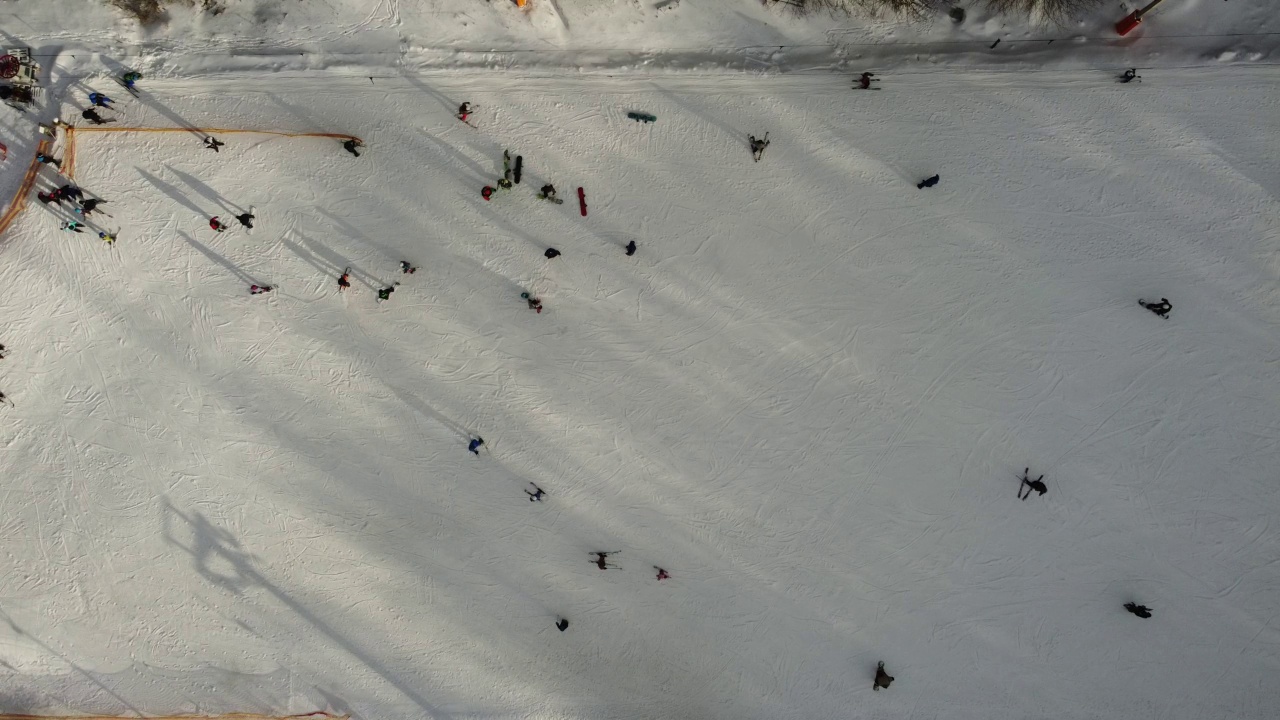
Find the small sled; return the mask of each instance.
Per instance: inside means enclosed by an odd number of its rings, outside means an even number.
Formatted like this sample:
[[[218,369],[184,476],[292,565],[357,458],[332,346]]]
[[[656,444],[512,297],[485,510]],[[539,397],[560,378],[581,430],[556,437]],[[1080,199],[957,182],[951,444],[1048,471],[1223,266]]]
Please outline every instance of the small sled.
[[[632,111],[627,113],[628,118],[638,122],[651,123],[655,122],[657,118],[654,114]]]

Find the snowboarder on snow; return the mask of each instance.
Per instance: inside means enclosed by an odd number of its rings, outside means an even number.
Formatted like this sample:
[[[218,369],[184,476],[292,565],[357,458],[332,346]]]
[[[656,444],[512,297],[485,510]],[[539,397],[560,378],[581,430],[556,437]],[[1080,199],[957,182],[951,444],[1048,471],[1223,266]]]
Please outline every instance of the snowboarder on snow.
[[[274,289],[270,286],[260,286],[253,283],[250,287],[250,294],[257,295],[272,291]]]
[[[469,115],[473,112],[469,102],[464,102],[460,104],[457,115],[460,120],[464,122],[468,122]]]
[[[407,274],[411,274],[416,273],[417,268],[413,266],[407,261],[400,261],[400,266],[402,273]]]
[[[341,292],[350,287],[349,270],[345,270],[342,275],[338,279],[338,283],[340,292]]]
[[[547,184],[542,187],[538,196],[541,199],[552,200],[552,201],[556,200],[556,190],[552,184]]]
[[[662,568],[654,565],[654,569],[658,571],[656,577],[658,581],[662,581],[671,577],[669,573]]]
[[[562,618],[557,621],[556,626],[560,632],[564,632],[569,625],[569,620]]]
[[[878,690],[882,688],[886,689],[890,687],[890,684],[895,678],[887,674],[884,669],[884,663],[879,661],[872,690]]]
[[[1019,490],[1019,499],[1025,501],[1030,495],[1033,490],[1037,491],[1041,497],[1048,491],[1046,485],[1042,482],[1044,475],[1033,481],[1029,479],[1029,467],[1024,470],[1024,475],[1021,479],[1021,484]],[[1025,496],[1022,493],[1023,487],[1027,487]]]
[[[96,125],[100,125],[115,122],[115,119],[103,119],[92,107],[83,111],[81,114],[83,118],[92,122]]]
[[[490,201],[491,196],[495,192],[495,188],[487,185],[482,188],[482,196],[486,201]]]
[[[94,92],[89,94],[89,101],[96,107],[100,107],[108,109],[112,109],[110,103],[114,102],[112,99],[100,93]]]
[[[61,228],[63,231],[80,233],[83,233],[82,226],[79,222],[69,220],[62,223]]]
[[[41,164],[50,164],[61,170],[61,161],[58,159],[40,152],[35,159]]]
[[[560,251],[554,248],[549,248],[544,253],[545,257],[549,259],[553,259],[561,255]]]
[[[521,298],[526,300],[530,309],[534,309],[540,314],[543,308],[540,299],[531,296],[529,292],[521,293]]]
[[[214,231],[219,232],[225,232],[225,226],[220,221],[218,216],[214,216],[209,220],[209,225]]]
[[[401,283],[395,282],[393,285],[382,288],[377,291],[378,299],[379,302],[388,300],[395,288]]]
[[[1124,71],[1118,79],[1119,83],[1128,83],[1134,80],[1141,80],[1141,76],[1137,75],[1135,67]]]
[[[635,240],[630,240],[625,249],[627,256],[631,256],[635,253],[637,248]]]
[[[1161,298],[1160,303],[1148,303],[1142,300],[1138,301],[1142,306],[1163,318],[1167,319],[1168,315],[1172,308],[1171,303],[1165,298]]]
[[[212,136],[207,136],[204,141],[205,149],[210,149],[216,152],[220,152],[219,147],[226,145]]]
[[[874,78],[874,73],[868,72],[862,73],[857,82],[860,89],[870,89],[873,82],[879,82],[879,80]]]
[[[143,77],[141,73],[135,71],[131,71],[124,74],[121,78],[121,82],[128,90],[133,90],[135,83]]]
[[[1152,617],[1151,609],[1143,605],[1138,605],[1132,601],[1123,605],[1123,607],[1129,612],[1141,618],[1146,619]]]
[[[480,437],[478,436],[471,439],[468,445],[468,450],[478,456],[479,454],[479,448],[486,442]]]
[[[356,150],[364,144],[356,138],[352,137],[347,140],[343,143],[343,148],[356,157],[360,157],[360,153]]]
[[[754,159],[757,163],[761,158],[764,151],[769,145],[768,131],[763,138],[757,138],[753,135],[749,136],[750,144]]]
[[[524,492],[530,496],[530,502],[540,502],[545,494],[545,491],[537,486],[536,484],[530,483],[536,492],[531,492],[525,488]]]
[[[503,189],[511,189],[513,186],[512,182],[508,179],[504,177],[498,180],[497,183],[498,188]]]
[[[926,187],[932,187],[938,184],[940,180],[940,176],[936,174],[922,181],[917,185],[918,189],[922,189]]]
[[[253,228],[252,221],[256,216],[247,212],[236,216],[236,219],[245,227],[251,229]]]

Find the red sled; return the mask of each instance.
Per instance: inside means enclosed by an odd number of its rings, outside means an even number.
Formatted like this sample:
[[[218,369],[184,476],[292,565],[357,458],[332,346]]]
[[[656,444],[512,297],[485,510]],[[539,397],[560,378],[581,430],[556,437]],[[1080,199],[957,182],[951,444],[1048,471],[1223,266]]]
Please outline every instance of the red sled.
[[[578,189],[578,195],[580,203],[580,210],[583,217],[587,217],[587,205],[586,205],[584,189],[580,186]]]

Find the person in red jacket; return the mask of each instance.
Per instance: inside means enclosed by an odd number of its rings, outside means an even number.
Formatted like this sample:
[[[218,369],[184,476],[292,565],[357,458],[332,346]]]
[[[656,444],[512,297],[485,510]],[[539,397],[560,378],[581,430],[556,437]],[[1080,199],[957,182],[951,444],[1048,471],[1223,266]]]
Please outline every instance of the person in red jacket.
[[[225,230],[225,226],[221,223],[218,216],[214,216],[209,220],[209,225],[214,231],[218,232],[222,232]]]
[[[486,201],[490,201],[491,196],[495,192],[495,188],[486,185],[482,190],[482,196]]]

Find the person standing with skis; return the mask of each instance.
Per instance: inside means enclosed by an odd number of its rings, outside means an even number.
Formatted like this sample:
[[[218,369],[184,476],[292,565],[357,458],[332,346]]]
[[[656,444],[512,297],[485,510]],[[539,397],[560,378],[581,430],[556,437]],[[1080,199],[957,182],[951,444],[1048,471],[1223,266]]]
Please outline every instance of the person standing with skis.
[[[544,495],[545,495],[545,491],[536,485],[537,484],[530,483],[536,492],[531,492],[525,488],[524,492],[530,496],[530,502],[541,502]]]
[[[879,80],[874,78],[874,73],[868,72],[862,73],[857,82],[859,89],[871,89],[873,82],[879,82]]]
[[[121,84],[127,89],[131,91],[135,90],[135,83],[143,77],[141,73],[135,71],[125,72],[120,79]]]
[[[347,268],[338,279],[339,291],[342,292],[349,288],[351,284],[349,278],[349,268]]]

